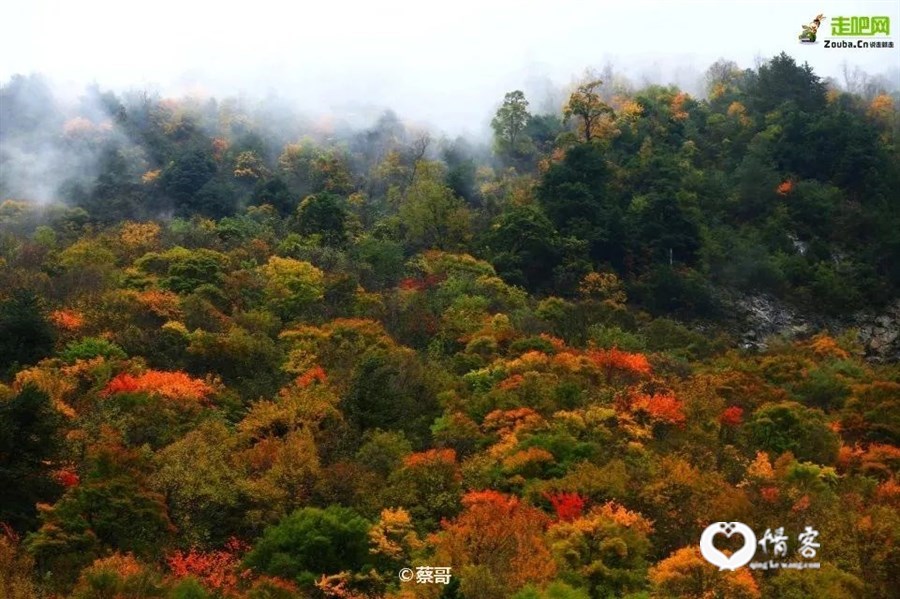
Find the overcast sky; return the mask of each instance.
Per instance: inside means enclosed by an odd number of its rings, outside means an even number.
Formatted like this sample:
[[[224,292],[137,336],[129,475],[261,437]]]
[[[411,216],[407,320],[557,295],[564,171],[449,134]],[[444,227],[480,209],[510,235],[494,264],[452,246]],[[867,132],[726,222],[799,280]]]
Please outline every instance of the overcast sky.
[[[607,61],[639,83],[643,78],[690,87],[713,61],[722,56],[750,68],[756,59],[786,51],[801,61],[809,61],[819,74],[840,77],[842,62],[900,80],[900,0],[837,2],[641,1],[614,2],[561,0],[344,1],[330,0],[321,2],[157,0],[151,3],[122,0],[0,0],[0,80],[5,81],[13,74],[40,72],[59,82],[81,87],[90,81],[115,90],[149,87],[169,95],[191,90],[223,95],[280,95],[303,107],[335,112],[350,104],[393,107],[402,115],[452,128],[480,128],[506,90],[532,87],[545,78],[564,85],[589,67],[602,67]],[[890,15],[895,50],[831,50],[797,43],[799,29],[821,11],[826,17]],[[828,19],[820,32],[831,35]]]

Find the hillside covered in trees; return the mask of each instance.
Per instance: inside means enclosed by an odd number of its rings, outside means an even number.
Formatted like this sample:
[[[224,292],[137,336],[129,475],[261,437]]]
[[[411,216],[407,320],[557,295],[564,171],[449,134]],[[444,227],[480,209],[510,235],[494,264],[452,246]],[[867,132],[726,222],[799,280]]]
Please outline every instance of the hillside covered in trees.
[[[853,325],[855,314],[888,310],[900,295],[900,178],[897,96],[875,86],[849,94],[783,53],[751,70],[721,61],[709,68],[704,99],[670,88],[588,78],[572,89],[557,113],[535,113],[522,91],[508,92],[491,120],[492,144],[436,137],[388,113],[364,130],[298,117],[282,106],[235,100],[171,99],[90,89],[74,104],[60,103],[40,76],[16,76],[0,92],[0,596],[102,598],[590,599],[612,597],[889,598],[900,585],[900,366],[891,352],[875,352]],[[811,526],[819,533],[818,570],[721,571],[700,557],[699,533],[715,521],[741,521],[759,532],[784,527],[794,553],[797,533]],[[736,308],[747,297],[764,297],[823,324],[747,349]],[[398,571],[419,566],[451,567],[450,584],[400,582]],[[898,343],[897,321],[887,320],[882,343]]]

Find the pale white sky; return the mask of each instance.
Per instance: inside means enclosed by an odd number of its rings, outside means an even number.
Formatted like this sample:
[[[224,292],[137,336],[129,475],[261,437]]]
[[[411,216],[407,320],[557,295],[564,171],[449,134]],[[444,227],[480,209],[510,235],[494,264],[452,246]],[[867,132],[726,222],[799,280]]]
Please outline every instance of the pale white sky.
[[[638,83],[645,75],[657,82],[690,85],[719,56],[751,68],[757,56],[769,57],[782,51],[811,64],[821,76],[840,76],[842,62],[900,80],[900,0],[857,2],[823,0],[786,2],[638,0],[615,2],[565,0],[331,1],[323,2],[158,0],[152,3],[123,0],[0,0],[0,82],[17,73],[42,72],[58,82],[79,86],[92,81],[111,89],[152,87],[168,94],[198,88],[220,96],[280,94],[305,108],[335,110],[350,103],[394,107],[401,115],[451,126],[469,122],[476,129],[505,92],[545,77],[563,85],[589,67],[602,67],[608,60]],[[827,16],[890,15],[895,50],[832,50],[798,43],[799,28],[821,12]],[[820,32],[829,36],[828,19]]]

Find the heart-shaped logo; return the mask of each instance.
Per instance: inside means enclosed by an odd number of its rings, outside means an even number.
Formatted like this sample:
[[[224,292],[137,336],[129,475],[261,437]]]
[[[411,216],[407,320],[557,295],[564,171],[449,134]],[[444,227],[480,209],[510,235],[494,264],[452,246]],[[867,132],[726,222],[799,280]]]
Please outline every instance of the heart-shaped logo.
[[[756,551],[756,536],[748,526],[740,522],[715,522],[707,527],[701,535],[700,544],[701,553],[705,559],[722,570],[734,570],[749,563]],[[729,538],[735,534],[740,534],[744,540],[744,545],[730,556],[725,554],[714,546],[713,539],[718,534],[722,534]]]

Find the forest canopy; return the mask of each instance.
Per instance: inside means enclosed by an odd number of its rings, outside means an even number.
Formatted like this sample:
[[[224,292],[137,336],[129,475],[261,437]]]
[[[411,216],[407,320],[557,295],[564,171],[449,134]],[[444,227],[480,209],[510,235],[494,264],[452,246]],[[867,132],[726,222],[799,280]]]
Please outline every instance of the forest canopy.
[[[91,86],[73,107],[58,100],[40,76],[15,76],[0,88],[0,595],[6,597],[334,598],[789,597],[892,597],[900,565],[900,370],[897,347],[900,317],[880,316],[879,336],[860,334],[865,318],[893,310],[900,294],[900,226],[897,92],[875,86],[847,91],[782,53],[749,70],[723,60],[709,67],[706,94],[586,76],[554,112],[538,112],[520,89],[497,99],[490,143],[423,132],[388,111],[368,128],[319,127],[237,99],[164,98],[148,93],[117,94]],[[707,523],[730,520],[799,532],[812,525],[820,532],[819,570],[721,571],[701,558],[697,542]],[[750,343],[741,307],[760,301],[804,317],[804,325],[754,332]],[[447,586],[400,582],[398,570],[419,566],[452,567]]]

